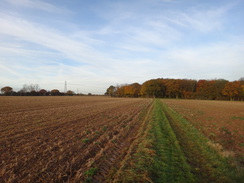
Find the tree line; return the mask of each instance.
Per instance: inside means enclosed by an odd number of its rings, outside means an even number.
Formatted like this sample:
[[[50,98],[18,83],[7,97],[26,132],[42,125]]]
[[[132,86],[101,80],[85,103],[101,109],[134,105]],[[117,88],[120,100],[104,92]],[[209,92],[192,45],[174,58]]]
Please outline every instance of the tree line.
[[[165,98],[197,99],[216,100],[244,100],[244,77],[236,81],[231,82],[227,80],[223,79],[207,80],[201,79],[203,80],[179,79],[162,79],[164,78],[153,79],[146,81],[141,85],[138,83],[118,85],[116,87],[112,85],[108,88],[105,94],[114,97],[142,97]]]
[[[24,84],[22,88],[18,92],[14,91],[13,92],[13,88],[9,86],[4,86],[6,87],[1,88],[1,91],[2,95],[9,96],[50,96],[48,95],[57,96],[62,96],[67,95],[71,96],[76,94],[73,91],[69,90],[68,91],[64,93],[65,92],[61,92],[57,89],[54,89],[50,91],[44,90],[46,89],[41,89],[38,84],[28,84],[30,85]],[[81,93],[80,95],[82,95]]]

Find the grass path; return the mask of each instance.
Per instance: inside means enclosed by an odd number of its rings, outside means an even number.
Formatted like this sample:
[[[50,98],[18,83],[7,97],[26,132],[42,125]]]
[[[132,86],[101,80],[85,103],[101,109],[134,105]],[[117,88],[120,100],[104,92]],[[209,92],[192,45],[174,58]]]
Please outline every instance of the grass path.
[[[150,131],[154,142],[153,147],[157,153],[154,157],[154,162],[152,168],[152,175],[151,175],[153,182],[194,182],[194,177],[190,171],[190,167],[187,163],[178,141],[163,110],[162,106],[160,101],[156,100],[154,106],[153,115],[151,119],[152,127]]]
[[[230,167],[226,159],[220,156],[217,151],[211,148],[208,144],[209,140],[203,135],[186,120],[181,116],[168,107],[164,104],[161,105],[166,116],[169,121],[173,131],[174,131],[179,142],[179,144],[190,167],[191,167],[190,171],[194,176],[196,182],[217,182],[221,183],[228,182],[233,182],[230,177],[229,170],[230,172]]]
[[[169,183],[208,182],[219,182],[223,183],[232,182],[239,182],[241,179],[240,175],[237,175],[234,169],[230,169],[227,159],[222,158],[218,153],[207,145],[208,140],[186,120],[163,103],[157,99],[154,102],[152,107],[148,113],[136,140],[134,142],[129,153],[121,164],[119,170],[114,177],[113,182],[153,182],[158,183],[165,182]],[[235,177],[239,176],[239,180]]]

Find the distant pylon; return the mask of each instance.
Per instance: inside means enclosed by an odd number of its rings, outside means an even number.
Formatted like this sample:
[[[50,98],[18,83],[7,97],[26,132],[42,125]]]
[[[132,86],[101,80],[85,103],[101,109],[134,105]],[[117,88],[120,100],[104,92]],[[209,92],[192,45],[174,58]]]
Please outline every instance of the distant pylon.
[[[67,82],[65,81],[64,89],[64,93],[67,93]]]

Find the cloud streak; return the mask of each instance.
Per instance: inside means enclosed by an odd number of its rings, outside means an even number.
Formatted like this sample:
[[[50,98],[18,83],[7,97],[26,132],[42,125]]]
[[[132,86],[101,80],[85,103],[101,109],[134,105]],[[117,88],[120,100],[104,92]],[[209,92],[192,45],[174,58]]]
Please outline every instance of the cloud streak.
[[[17,7],[21,7],[31,9],[41,10],[46,12],[53,13],[64,13],[71,12],[65,8],[58,8],[55,6],[49,3],[43,1],[37,0],[3,0],[6,1],[8,3]]]

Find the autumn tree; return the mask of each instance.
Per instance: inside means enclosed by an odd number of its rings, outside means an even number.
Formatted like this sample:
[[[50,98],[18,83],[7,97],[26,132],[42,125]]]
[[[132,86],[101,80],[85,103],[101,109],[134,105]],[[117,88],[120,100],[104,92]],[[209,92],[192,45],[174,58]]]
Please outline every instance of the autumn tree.
[[[39,92],[39,95],[43,96],[47,94],[47,91],[45,89],[41,89]]]
[[[216,81],[214,80],[207,80],[205,83],[204,90],[204,94],[206,98],[207,99],[211,100],[215,99],[215,85]]]
[[[121,84],[123,85],[118,85],[116,88],[116,96],[121,97],[130,97],[131,89],[130,85],[126,84]]]
[[[11,95],[11,94],[13,91],[12,87],[6,86],[2,88],[1,89],[1,93],[3,93],[5,95]]]
[[[214,86],[214,81],[206,80],[200,80],[197,82],[196,89],[196,96],[201,99],[213,99],[211,95],[212,95]]]
[[[125,97],[125,87],[128,85],[117,85],[116,90],[115,88],[116,92],[115,90],[115,95],[119,97]]]
[[[132,93],[130,93],[132,97],[139,97],[140,96],[141,86],[139,83],[134,83],[130,85],[131,87],[131,88],[130,92]]]
[[[231,101],[235,99],[233,98],[240,96],[242,93],[242,89],[240,81],[233,81],[235,82],[230,82],[226,83],[226,84],[223,90],[222,89],[222,94],[226,96],[228,96]]]
[[[54,89],[52,90],[51,91],[51,95],[55,96],[60,95],[60,93],[58,89]]]
[[[147,97],[159,97],[180,98],[191,99],[196,98],[200,99],[217,100],[230,98],[230,100],[236,99],[240,100],[244,100],[244,77],[238,81],[232,82],[223,79],[207,80],[203,80],[195,81],[197,80],[179,79],[165,79],[161,78],[157,79],[152,79],[145,82],[141,85],[137,83],[129,84],[118,85],[115,90],[115,95],[119,97],[140,97],[138,96]],[[110,88],[108,88],[106,94],[108,94]]]
[[[182,81],[178,79],[177,80],[175,79],[167,79],[165,80],[166,92],[166,96],[168,96],[170,98],[176,98],[178,99],[181,93],[180,82]]]
[[[132,83],[134,84],[127,84],[121,85],[117,87],[116,92],[117,96],[122,97],[138,97],[140,96],[141,86],[141,85],[137,83]]]
[[[125,85],[124,88],[124,94],[122,94],[126,97],[131,97],[132,89],[133,88],[129,85]]]

